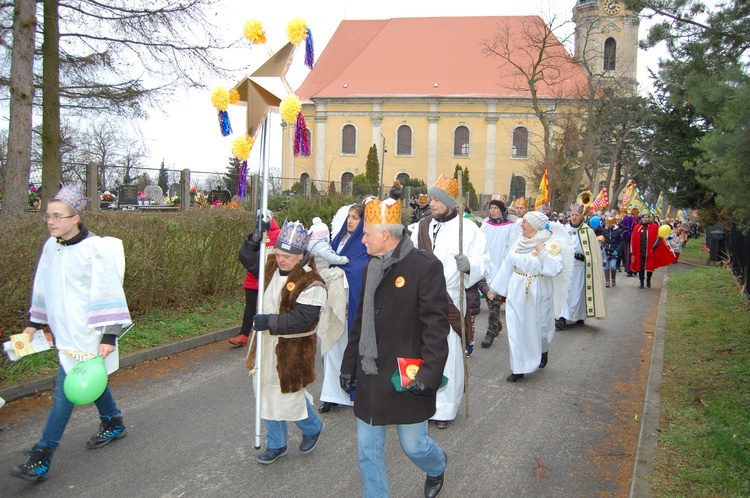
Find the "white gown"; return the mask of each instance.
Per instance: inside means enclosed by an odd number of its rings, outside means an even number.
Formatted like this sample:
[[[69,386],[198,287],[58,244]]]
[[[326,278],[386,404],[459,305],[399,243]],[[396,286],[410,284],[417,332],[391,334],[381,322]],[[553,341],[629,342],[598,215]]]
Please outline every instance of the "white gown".
[[[552,277],[559,275],[563,269],[563,254],[551,255],[545,250],[519,253],[515,244],[495,277],[490,283],[490,287],[501,296],[506,296],[506,319],[510,352],[510,365],[513,374],[525,374],[538,370],[542,352],[546,351],[554,335],[554,285]]]
[[[563,306],[561,317],[574,322],[587,318],[586,308],[584,300],[584,293],[580,291],[585,285],[585,262],[574,259],[573,267],[569,289],[575,289],[575,292],[568,291],[567,298]],[[578,235],[577,229],[568,224],[564,226],[570,239],[570,243],[574,252],[583,253]]]
[[[448,383],[438,390],[435,414],[431,420],[449,421],[455,419],[463,396],[464,382],[463,349],[459,330],[448,335],[449,354],[443,373],[448,379]],[[461,291],[465,293],[465,289],[460,289],[460,273],[457,268],[455,257],[458,253],[459,221],[456,217],[445,223],[439,223],[432,218],[428,229],[430,238],[434,243],[433,254],[442,262],[447,290],[455,306],[459,308]],[[486,237],[472,221],[463,223],[463,254],[467,256],[471,265],[471,272],[464,277],[464,287],[468,288],[486,276],[489,268],[490,258],[486,248]],[[418,245],[418,229],[410,236],[416,248]],[[464,309],[468,306],[464,294]]]

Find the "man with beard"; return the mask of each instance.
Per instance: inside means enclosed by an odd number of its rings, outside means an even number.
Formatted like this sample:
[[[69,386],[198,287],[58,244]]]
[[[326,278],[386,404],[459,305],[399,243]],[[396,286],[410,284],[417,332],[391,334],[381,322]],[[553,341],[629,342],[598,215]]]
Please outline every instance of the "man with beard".
[[[571,206],[570,220],[566,227],[574,253],[573,271],[567,297],[562,309],[561,317],[555,322],[558,329],[565,329],[568,320],[582,326],[586,317],[606,318],[606,300],[604,292],[604,276],[602,254],[599,242],[595,233],[584,221],[584,206],[575,202]]]
[[[412,242],[420,249],[433,254],[442,262],[448,297],[449,316],[452,332],[448,337],[449,353],[444,374],[451,381],[437,392],[437,410],[433,418],[438,428],[447,428],[448,422],[455,418],[463,395],[464,372],[463,359],[466,345],[472,344],[470,316],[467,305],[463,315],[460,311],[460,295],[468,288],[472,286],[486,276],[490,258],[486,248],[486,238],[475,224],[467,222],[463,224],[463,254],[459,253],[458,183],[456,179],[441,175],[435,184],[429,191],[432,217],[421,220],[411,236]],[[465,321],[467,334],[465,346],[461,344],[461,319]],[[465,273],[463,289],[460,284],[460,273]]]

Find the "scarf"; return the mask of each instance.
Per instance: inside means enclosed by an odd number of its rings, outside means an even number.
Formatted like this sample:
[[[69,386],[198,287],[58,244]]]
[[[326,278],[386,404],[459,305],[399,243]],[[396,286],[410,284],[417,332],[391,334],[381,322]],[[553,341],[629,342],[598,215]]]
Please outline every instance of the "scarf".
[[[528,238],[523,235],[520,236],[517,245],[517,251],[520,253],[528,253],[536,249],[536,245],[540,242],[543,244],[549,240],[551,236],[550,232],[547,230],[540,230],[532,238]]]
[[[372,375],[377,375],[378,371],[375,361],[378,357],[374,316],[374,295],[385,273],[390,267],[404,259],[414,247],[410,238],[404,236],[395,250],[388,255],[382,257],[372,257],[367,267],[362,317],[361,334],[359,344],[359,353],[362,357],[362,367],[365,374]]]

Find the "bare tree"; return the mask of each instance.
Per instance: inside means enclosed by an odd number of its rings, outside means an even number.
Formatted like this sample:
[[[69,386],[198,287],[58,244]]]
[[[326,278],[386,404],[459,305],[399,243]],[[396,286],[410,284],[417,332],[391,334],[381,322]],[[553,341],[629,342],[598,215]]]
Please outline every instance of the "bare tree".
[[[16,0],[14,5],[13,26],[13,46],[10,83],[10,124],[8,142],[8,161],[4,176],[5,193],[3,199],[3,205],[0,216],[4,219],[20,216],[26,208],[28,200],[27,191],[31,159],[32,133],[33,73],[34,46],[36,27],[35,0]]]

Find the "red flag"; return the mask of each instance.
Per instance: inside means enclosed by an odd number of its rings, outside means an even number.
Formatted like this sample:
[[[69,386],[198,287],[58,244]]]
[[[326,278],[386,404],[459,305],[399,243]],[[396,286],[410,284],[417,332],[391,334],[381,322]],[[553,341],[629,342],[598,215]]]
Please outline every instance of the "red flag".
[[[606,186],[603,186],[599,193],[591,205],[590,210],[600,209],[604,209],[608,208],[609,204],[609,200]]]

